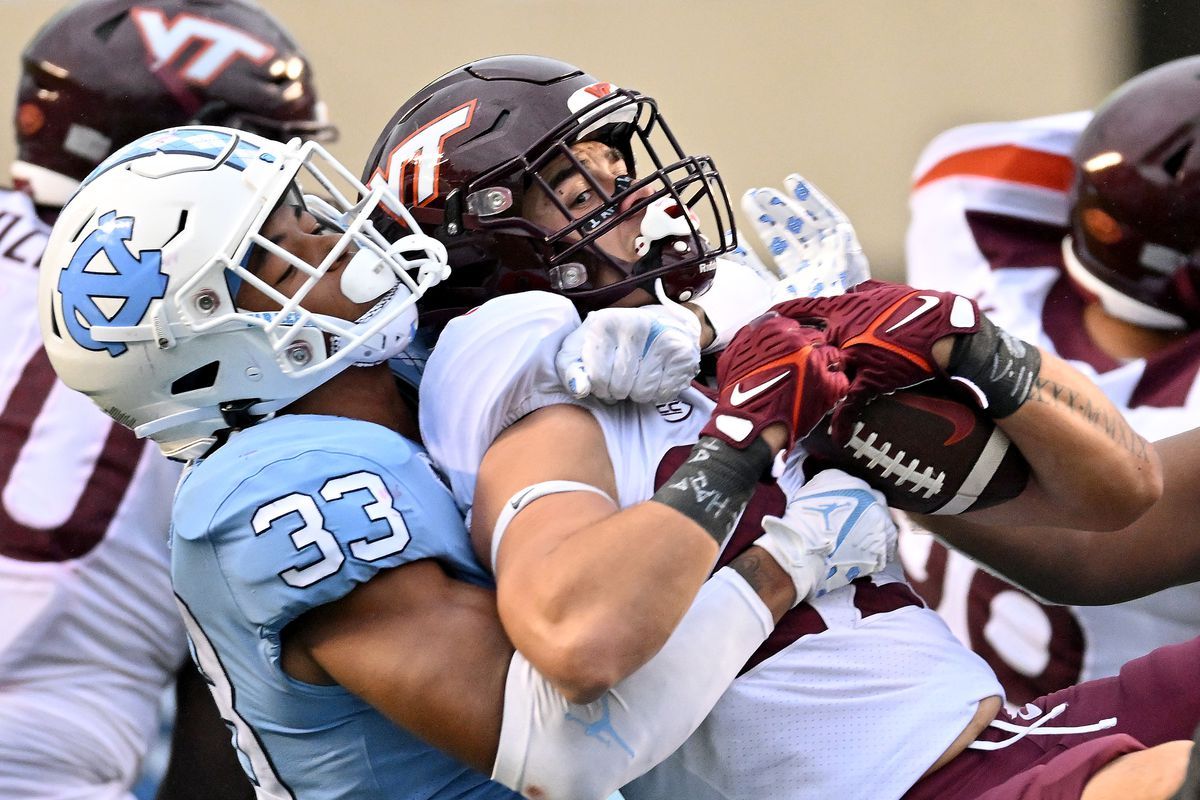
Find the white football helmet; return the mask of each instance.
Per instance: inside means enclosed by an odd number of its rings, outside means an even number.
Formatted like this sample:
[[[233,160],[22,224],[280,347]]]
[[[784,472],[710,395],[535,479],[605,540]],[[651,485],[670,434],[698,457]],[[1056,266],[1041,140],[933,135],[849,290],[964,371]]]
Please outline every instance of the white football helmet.
[[[318,143],[295,140],[284,144],[233,129],[193,126],[165,130],[137,139],[99,165],[64,208],[42,258],[39,295],[42,335],[53,366],[65,384],[88,395],[115,420],[156,441],[167,456],[185,461],[203,454],[225,430],[243,427],[270,415],[352,365],[378,364],[404,350],[417,326],[415,301],[449,273],[444,246],[423,234],[387,186],[365,187]],[[301,204],[325,225],[343,231],[340,239],[320,264],[307,263],[258,232],[279,203]],[[340,274],[340,291],[354,303],[377,302],[357,321],[311,313],[303,304],[311,289],[346,252],[355,252]],[[246,269],[253,248],[263,248],[308,275],[302,287],[288,298]],[[392,244],[374,229],[368,217],[381,203],[407,223],[410,233]],[[240,310],[233,301],[245,281],[279,304],[278,312]]]

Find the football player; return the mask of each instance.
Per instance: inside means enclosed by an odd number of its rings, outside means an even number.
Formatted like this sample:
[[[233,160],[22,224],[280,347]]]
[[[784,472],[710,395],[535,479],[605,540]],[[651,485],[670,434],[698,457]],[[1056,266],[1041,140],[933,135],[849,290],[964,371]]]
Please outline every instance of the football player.
[[[89,0],[69,6],[42,27],[25,48],[15,113],[17,159],[11,167],[16,189],[0,191],[0,271],[3,275],[0,317],[8,346],[0,365],[0,480],[0,608],[0,796],[16,798],[126,798],[158,728],[159,699],[186,659],[184,632],[168,586],[166,537],[170,496],[180,470],[55,379],[37,329],[37,267],[53,221],[82,179],[115,149],[149,130],[199,119],[284,135],[332,136],[333,132],[314,89],[309,64],[289,34],[258,6],[239,0]],[[193,668],[180,671],[178,749],[159,797],[249,797],[251,790],[232,756],[227,733]]]
[[[631,584],[653,565],[657,583],[628,625],[661,638],[633,655],[597,651],[583,635],[557,641],[564,661],[587,667],[587,679],[548,681],[511,645],[500,626],[490,576],[476,563],[460,514],[414,437],[415,421],[386,362],[405,350],[417,328],[416,301],[447,275],[445,247],[424,234],[386,185],[367,189],[315,142],[283,144],[227,128],[181,127],[142,137],[96,168],[63,211],[47,246],[38,298],[46,353],[63,380],[174,458],[194,461],[178,488],[172,521],[171,578],[194,656],[233,735],[242,765],[261,795],[275,797],[512,797],[486,774],[535,798],[601,798],[664,757],[690,733],[789,606],[882,565],[894,532],[878,497],[861,488],[855,514],[812,520],[812,506],[828,504],[818,482],[798,492],[755,534],[756,545],[707,581],[718,546],[756,482],[728,468],[740,458],[704,442],[675,473],[677,504],[648,503],[611,518],[611,530],[649,542],[643,563],[626,565]],[[824,414],[845,386],[833,349],[820,344],[820,334],[780,318],[781,335],[803,343],[809,413]],[[760,410],[751,452],[760,471],[796,427],[792,403],[770,415]],[[369,220],[384,207],[408,232],[389,244]],[[570,562],[558,565],[585,594],[595,566]]]
[[[639,598],[624,591],[640,573],[639,555],[625,552],[631,537],[580,536],[647,500],[672,503],[670,474],[699,437],[715,437],[734,450],[756,427],[744,409],[796,379],[784,343],[772,341],[780,315],[761,318],[735,338],[723,356],[718,401],[693,388],[658,406],[580,402],[557,380],[556,355],[586,314],[633,311],[646,301],[704,303],[704,279],[729,243],[705,240],[700,216],[728,206],[711,160],[682,151],[652,100],[551,59],[513,55],[471,63],[436,80],[404,104],[378,139],[363,177],[391,185],[448,248],[456,276],[425,296],[435,323],[489,300],[444,325],[421,382],[421,433],[469,519],[476,553],[495,570],[503,626],[532,662],[560,675],[589,672],[556,659],[556,634],[585,635],[627,654],[640,645]],[[1080,791],[1088,783],[1090,796],[1164,797],[1178,782],[1192,725],[1200,711],[1200,698],[1187,698],[1177,717],[1147,711],[1131,691],[1149,674],[1166,681],[1180,677],[1199,646],[1157,654],[1110,684],[1079,687],[1011,718],[999,711],[1000,686],[979,659],[959,644],[891,568],[792,608],[701,727],[669,760],[623,791],[628,797],[976,797],[987,791]],[[1122,518],[1134,517],[1158,492],[1153,454],[1131,464],[1122,445],[1047,389],[1070,385],[1089,398],[1087,383],[1056,359],[1047,358],[1021,393],[970,371],[1021,444],[1039,444],[1048,417],[1097,456],[1081,467],[1094,486],[1116,468],[1133,490],[1115,500]],[[954,331],[952,308],[970,309],[967,364],[1004,345],[965,299],[939,293],[935,322],[908,326],[926,372],[947,366],[947,351],[932,359],[928,349]],[[792,463],[776,481],[761,482],[721,560],[733,559],[761,530],[762,512],[777,508],[798,478]],[[875,287],[852,298],[876,322],[907,296],[895,287]],[[856,486],[841,478],[819,514],[854,515]],[[845,303],[792,314],[803,321],[824,313],[828,332],[851,328]],[[1138,784],[1145,763],[1175,766],[1175,785]],[[577,559],[594,565],[588,581],[562,586],[555,571]],[[872,375],[892,380],[913,378],[883,358]],[[675,313],[648,307],[660,330],[672,324]],[[1032,506],[1063,516],[1065,509],[1031,495]],[[884,392],[906,384],[882,382],[858,387]],[[657,540],[635,539],[653,559]],[[1044,764],[1073,744],[1071,758]],[[1040,468],[1057,469],[1058,459],[1045,456]]]
[[[1189,57],[1152,69],[1125,84],[1095,110],[1015,122],[968,125],[942,134],[927,147],[915,168],[908,239],[908,282],[918,286],[939,286],[974,297],[998,324],[1070,362],[1095,381],[1138,434],[1155,441],[1197,426],[1200,393],[1195,390],[1200,358],[1196,329],[1200,326],[1200,238],[1191,222],[1198,205],[1196,125],[1191,111],[1200,100],[1200,57]],[[1123,575],[1121,581],[1101,580],[1062,550],[1019,561],[997,554],[1020,537],[1030,545],[1051,540],[1035,531],[1012,530],[992,546],[985,537],[936,525],[948,541],[1033,590],[1033,596],[924,535],[904,536],[903,561],[924,595],[932,599],[958,636],[987,660],[1000,677],[1011,702],[1018,703],[1081,680],[1115,674],[1121,664],[1160,645],[1200,635],[1200,584],[1180,585],[1176,560],[1157,560],[1153,568]],[[1091,556],[1115,555],[1132,539],[1114,537]]]

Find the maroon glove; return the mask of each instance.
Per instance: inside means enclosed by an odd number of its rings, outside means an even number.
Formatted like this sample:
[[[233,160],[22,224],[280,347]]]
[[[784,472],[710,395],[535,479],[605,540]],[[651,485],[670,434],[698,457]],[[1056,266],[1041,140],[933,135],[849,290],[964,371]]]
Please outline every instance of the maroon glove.
[[[966,297],[946,292],[915,289],[909,286],[872,280],[860,284],[841,296],[791,300],[773,308],[784,316],[811,324],[824,320],[826,341],[843,349],[847,367],[853,376],[845,402],[834,412],[832,430],[834,442],[846,442],[863,407],[876,396],[911,386],[945,373],[934,360],[932,349],[935,342],[946,336],[973,333],[979,329],[980,314],[975,303]]]
[[[721,354],[718,361],[719,401],[701,434],[718,438],[739,449],[747,448],[766,427],[776,422],[784,424],[788,430],[787,448],[810,431],[846,393],[849,382],[842,369],[842,351],[827,343],[821,330],[769,311],[746,325]]]

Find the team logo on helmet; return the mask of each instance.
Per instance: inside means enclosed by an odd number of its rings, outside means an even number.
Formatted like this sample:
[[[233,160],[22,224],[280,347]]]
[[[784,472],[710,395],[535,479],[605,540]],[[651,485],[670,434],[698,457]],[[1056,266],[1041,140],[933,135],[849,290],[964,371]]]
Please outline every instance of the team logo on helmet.
[[[92,335],[93,327],[109,325],[124,327],[138,324],[145,315],[152,301],[164,297],[169,277],[161,271],[161,250],[142,250],[135,256],[125,243],[133,236],[133,217],[117,217],[114,210],[100,216],[99,225],[78,247],[69,264],[59,275],[58,289],[62,296],[65,327],[74,341],[90,351],[107,350],[113,358],[129,349],[121,342],[97,342]],[[101,264],[89,269],[100,254],[105,256],[111,271]]]
[[[609,82],[599,82],[574,91],[567,100],[568,111],[575,115],[590,107],[594,106],[592,111],[580,118],[580,123],[588,123],[576,137],[582,139],[605,125],[617,123],[635,123],[637,115],[637,105],[624,100],[618,95],[619,87]]]
[[[598,100],[610,95],[618,89],[613,83],[601,82],[577,89],[567,100],[568,108],[573,115]]]
[[[161,9],[134,7],[131,14],[149,55],[153,57],[152,70],[175,63],[187,52],[193,52],[192,56],[178,68],[179,75],[191,84],[209,85],[241,56],[258,65],[265,63],[276,51],[273,46],[236,27],[190,13],[180,13],[170,22]]]
[[[411,206],[425,206],[439,195],[440,168],[445,159],[444,154],[445,141],[451,136],[469,128],[478,100],[474,99],[450,110],[420,127],[393,148],[372,176],[369,185],[374,186],[382,180],[395,190],[404,204]]]

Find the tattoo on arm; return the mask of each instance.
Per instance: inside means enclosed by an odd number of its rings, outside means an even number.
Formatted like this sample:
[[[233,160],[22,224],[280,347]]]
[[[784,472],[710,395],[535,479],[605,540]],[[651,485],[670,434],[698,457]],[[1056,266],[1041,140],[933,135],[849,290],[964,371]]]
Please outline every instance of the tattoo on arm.
[[[763,558],[755,552],[751,551],[740,554],[731,561],[729,566],[739,574],[755,592],[761,595],[765,593],[771,584],[770,577],[766,571]]]
[[[1105,409],[1097,408],[1089,398],[1082,396],[1075,390],[1039,376],[1036,380],[1030,397],[1032,401],[1053,405],[1064,405],[1076,415],[1087,421],[1091,426],[1100,430],[1112,441],[1141,461],[1150,461],[1147,441],[1133,430],[1121,415]]]
[[[737,556],[729,563],[729,567],[736,571],[769,608],[776,623],[795,603],[795,585],[788,576],[766,552],[756,547],[752,547]]]

